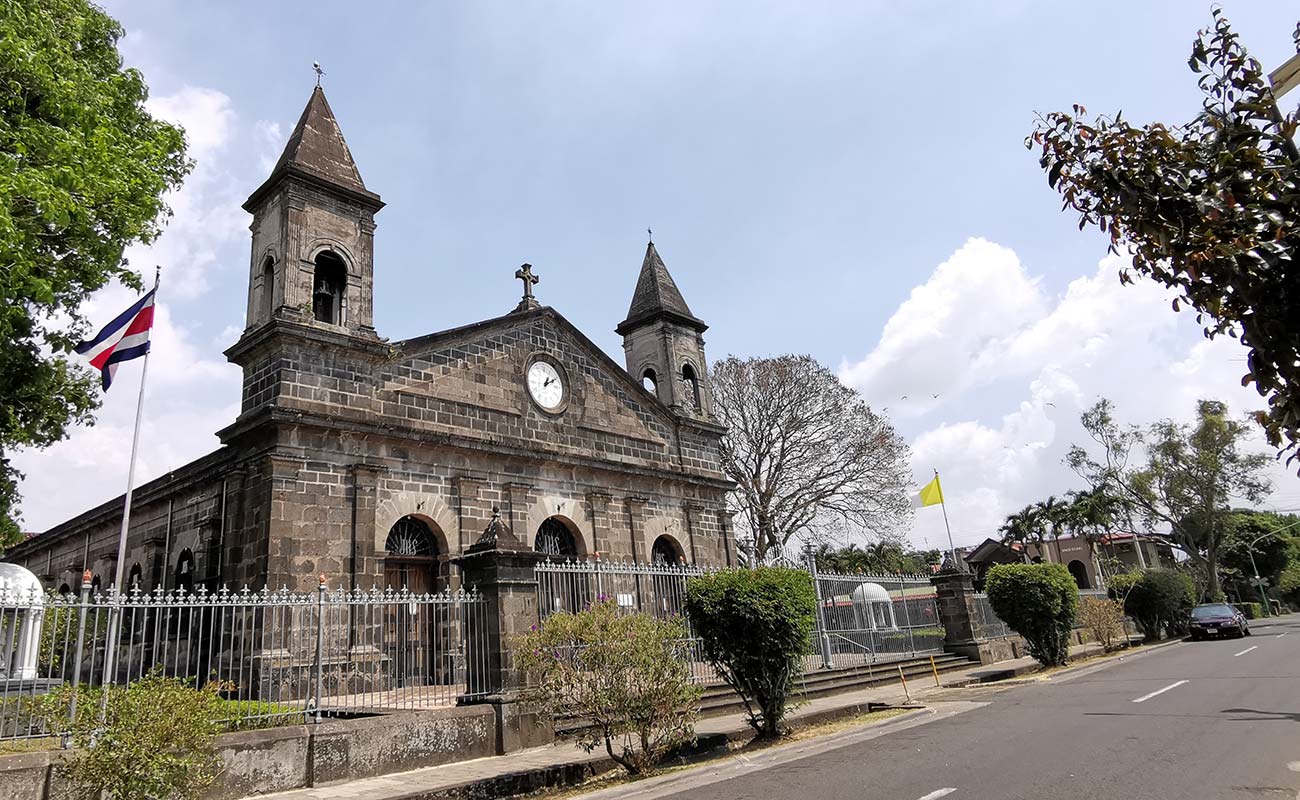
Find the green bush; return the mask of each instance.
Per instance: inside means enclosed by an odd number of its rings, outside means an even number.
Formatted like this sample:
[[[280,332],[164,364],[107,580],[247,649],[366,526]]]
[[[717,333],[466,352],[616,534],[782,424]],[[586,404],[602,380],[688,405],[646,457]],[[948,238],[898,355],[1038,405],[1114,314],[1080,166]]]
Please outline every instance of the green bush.
[[[1262,604],[1258,602],[1240,602],[1238,603],[1232,603],[1232,606],[1243,613],[1248,620],[1260,619],[1263,615]]]
[[[603,742],[607,754],[630,774],[644,774],[669,750],[691,738],[700,690],[691,683],[691,657],[685,629],[678,619],[665,620],[642,614],[620,614],[616,602],[604,600],[579,613],[560,613],[549,616],[540,626],[517,639],[518,665],[529,677],[525,696],[546,719],[572,713],[593,724],[576,742],[589,753]]]
[[[68,731],[76,749],[60,768],[78,796],[110,798],[114,800],[195,800],[216,780],[221,761],[214,748],[221,705],[216,681],[200,689],[155,672],[127,686],[109,686],[106,704],[103,689],[75,689],[66,685],[41,698],[50,730]],[[67,720],[67,711],[75,692],[78,710],[75,722]],[[101,706],[105,717],[100,725]]]
[[[1027,641],[1029,654],[1045,666],[1063,665],[1068,659],[1068,649],[1079,600],[1077,584],[1063,564],[1011,564],[997,565],[990,569],[986,579],[986,590],[990,603],[998,617]]]
[[[761,737],[779,736],[796,677],[802,672],[804,654],[809,652],[816,613],[816,597],[809,573],[799,569],[765,566],[754,569],[728,569],[692,579],[687,585],[687,608],[694,630],[701,640],[705,657],[745,703],[749,723]]]
[[[1124,601],[1126,613],[1135,620],[1147,640],[1157,640],[1163,632],[1173,635],[1178,635],[1185,630],[1188,613],[1195,604],[1196,595],[1195,584],[1189,576],[1178,571],[1165,569],[1153,569],[1142,572],[1119,576],[1112,580],[1110,590],[1111,596]]]

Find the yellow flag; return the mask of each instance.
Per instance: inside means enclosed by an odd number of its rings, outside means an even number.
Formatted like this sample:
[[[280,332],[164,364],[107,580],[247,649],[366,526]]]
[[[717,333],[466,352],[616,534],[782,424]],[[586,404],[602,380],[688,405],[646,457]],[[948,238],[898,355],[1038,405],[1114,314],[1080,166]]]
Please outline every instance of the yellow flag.
[[[943,503],[943,496],[938,474],[936,474],[933,480],[920,489],[919,493],[913,497],[913,506],[919,508]]]

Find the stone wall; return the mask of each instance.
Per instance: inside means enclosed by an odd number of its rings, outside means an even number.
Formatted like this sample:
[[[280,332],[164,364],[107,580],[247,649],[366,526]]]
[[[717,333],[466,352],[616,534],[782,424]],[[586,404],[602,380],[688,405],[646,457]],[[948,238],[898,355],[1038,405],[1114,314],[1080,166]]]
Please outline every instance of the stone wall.
[[[225,800],[353,780],[497,754],[496,716],[491,706],[470,706],[429,711],[401,713],[354,720],[336,720],[218,736],[216,746],[224,765],[222,776],[206,795],[211,800]],[[0,756],[0,796],[17,800],[55,800],[63,796],[64,784],[57,767],[68,756],[66,751],[52,750]]]

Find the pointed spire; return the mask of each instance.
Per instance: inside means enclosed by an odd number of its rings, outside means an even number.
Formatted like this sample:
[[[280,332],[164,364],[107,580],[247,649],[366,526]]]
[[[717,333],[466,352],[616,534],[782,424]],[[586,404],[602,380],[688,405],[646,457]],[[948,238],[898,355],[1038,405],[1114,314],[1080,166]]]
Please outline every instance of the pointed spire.
[[[337,121],[321,86],[316,85],[269,178],[250,197],[245,206],[247,211],[274,184],[284,175],[293,173],[344,192],[382,205],[377,195],[367,190]]]
[[[626,319],[618,326],[617,331],[620,335],[660,318],[667,318],[702,332],[707,329],[707,325],[692,314],[656,249],[654,243],[649,241],[632,300]]]

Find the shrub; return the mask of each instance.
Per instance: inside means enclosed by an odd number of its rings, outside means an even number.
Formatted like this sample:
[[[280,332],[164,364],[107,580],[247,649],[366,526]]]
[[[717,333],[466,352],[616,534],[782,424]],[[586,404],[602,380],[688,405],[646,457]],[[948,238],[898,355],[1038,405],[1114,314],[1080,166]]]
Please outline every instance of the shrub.
[[[1079,610],[1079,619],[1097,641],[1108,651],[1113,649],[1124,636],[1124,610],[1122,601],[1092,597],[1081,598]]]
[[[705,658],[711,662],[724,681],[742,698],[748,713],[748,721],[760,737],[774,737],[780,734],[794,682],[803,669],[803,656],[809,651],[816,612],[816,598],[810,575],[801,569],[761,566],[755,569],[729,569],[692,579],[687,586],[687,609],[695,631],[701,640]]]
[[[602,601],[579,613],[557,613],[517,640],[518,664],[530,677],[526,698],[537,705],[540,715],[552,719],[563,714],[574,714],[593,724],[577,743],[589,753],[602,743],[610,757],[630,774],[646,773],[665,752],[692,737],[699,689],[690,682],[692,661],[685,629],[678,619],[664,620],[641,614],[620,615],[615,601]]]
[[[1260,619],[1263,615],[1262,604],[1258,602],[1241,602],[1239,603],[1232,603],[1233,607],[1242,612],[1248,620]]]
[[[1147,640],[1157,640],[1163,631],[1175,636],[1185,629],[1188,613],[1195,603],[1196,593],[1195,584],[1189,576],[1177,571],[1165,569],[1154,569],[1119,577],[1130,579],[1122,582],[1112,581],[1111,588],[1112,597],[1123,600],[1126,613],[1135,620]]]
[[[100,793],[114,800],[154,800],[158,798],[194,800],[217,778],[220,761],[212,743],[219,729],[220,703],[216,681],[200,689],[155,672],[127,686],[89,689],[63,686],[42,699],[51,730],[69,730],[75,750],[61,768],[79,796],[100,797]],[[75,690],[79,712],[74,723],[67,720],[67,710]],[[100,722],[101,703],[104,711],[103,726]]]
[[[986,581],[986,592],[996,615],[1026,640],[1029,654],[1045,666],[1063,665],[1068,659],[1069,643],[1078,604],[1078,587],[1067,568],[1061,564],[1011,564],[997,565],[990,569]]]

